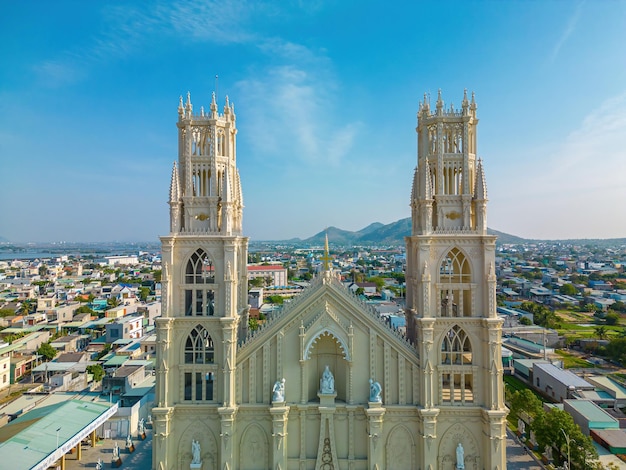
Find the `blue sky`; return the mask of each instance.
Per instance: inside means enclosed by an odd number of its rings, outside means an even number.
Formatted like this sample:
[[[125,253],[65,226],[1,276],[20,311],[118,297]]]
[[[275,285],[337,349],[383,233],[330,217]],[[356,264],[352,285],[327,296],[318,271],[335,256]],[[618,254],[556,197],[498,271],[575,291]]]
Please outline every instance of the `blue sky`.
[[[489,227],[531,238],[626,238],[626,1],[526,1],[398,2],[362,1],[134,1],[94,2],[57,0],[2,2],[0,11],[0,235],[12,241],[154,241],[169,230],[167,200],[172,162],[177,158],[177,99],[190,91],[194,108],[208,107],[218,73],[217,92],[221,107],[226,93],[235,105],[238,122],[238,162],[244,193],[244,231],[254,240],[305,238],[330,225],[356,231],[373,222],[389,223],[409,216],[409,198],[416,157],[416,112],[425,92],[435,98],[440,87],[446,104],[460,105],[464,88],[476,93],[479,119],[478,154],[484,159],[489,193]]]

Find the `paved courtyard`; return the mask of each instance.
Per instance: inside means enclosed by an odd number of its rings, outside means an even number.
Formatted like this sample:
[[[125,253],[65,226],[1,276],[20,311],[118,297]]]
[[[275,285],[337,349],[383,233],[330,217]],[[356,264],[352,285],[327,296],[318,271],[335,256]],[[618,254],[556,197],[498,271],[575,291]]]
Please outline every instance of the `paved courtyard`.
[[[136,439],[132,440],[136,450],[130,455],[125,448],[125,439],[108,439],[100,440],[95,447],[83,447],[82,452],[82,457],[80,461],[76,460],[76,454],[70,454],[66,455],[66,470],[75,470],[88,468],[95,469],[98,458],[102,459],[103,464],[103,469],[109,469],[113,468],[111,462],[115,443],[116,441],[120,449],[120,455],[122,462],[120,469],[135,470],[150,470],[152,457],[152,429],[146,429],[146,439],[143,441]]]

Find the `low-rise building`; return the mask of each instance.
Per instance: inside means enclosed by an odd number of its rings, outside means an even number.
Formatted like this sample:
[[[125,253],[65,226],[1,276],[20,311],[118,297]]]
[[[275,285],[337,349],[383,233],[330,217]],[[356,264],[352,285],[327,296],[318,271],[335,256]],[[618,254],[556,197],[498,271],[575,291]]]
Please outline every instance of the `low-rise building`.
[[[577,391],[584,390],[589,390],[593,391],[596,387],[570,371],[561,369],[550,363],[533,363],[533,386],[557,402],[562,402],[567,399],[572,398]]]

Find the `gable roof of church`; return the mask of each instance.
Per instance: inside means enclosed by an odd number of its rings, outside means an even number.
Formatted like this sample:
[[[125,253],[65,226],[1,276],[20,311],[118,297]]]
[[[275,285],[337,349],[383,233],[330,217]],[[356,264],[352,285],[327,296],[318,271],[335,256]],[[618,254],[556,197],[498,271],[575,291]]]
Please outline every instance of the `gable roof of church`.
[[[323,272],[320,276],[316,277],[304,291],[290,302],[284,305],[283,309],[272,316],[257,331],[249,331],[248,335],[238,347],[241,352],[252,349],[254,344],[259,344],[263,341],[287,326],[297,316],[303,311],[302,307],[312,300],[314,304],[316,298],[322,298],[333,292],[340,295],[342,302],[346,302],[352,309],[361,311],[364,315],[358,316],[360,320],[371,325],[378,325],[377,330],[386,336],[395,344],[410,354],[415,355],[416,351],[410,340],[389,324],[371,305],[367,304],[346,287],[330,272]]]

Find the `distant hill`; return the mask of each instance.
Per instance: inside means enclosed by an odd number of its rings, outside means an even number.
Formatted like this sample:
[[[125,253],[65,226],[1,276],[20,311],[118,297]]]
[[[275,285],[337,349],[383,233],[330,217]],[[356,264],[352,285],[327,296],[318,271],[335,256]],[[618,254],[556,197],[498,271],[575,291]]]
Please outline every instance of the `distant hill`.
[[[326,233],[328,236],[329,242],[338,245],[401,245],[405,244],[404,237],[409,236],[411,232],[411,218],[404,218],[386,225],[378,222],[373,223],[358,231],[348,231],[334,227],[330,227],[326,230],[321,231],[311,237],[300,241],[301,243],[313,245],[320,245],[324,243]],[[488,229],[489,234],[498,236],[498,243],[509,244],[518,244],[528,242],[529,240],[494,230]]]
[[[0,243],[5,243],[10,241],[4,237],[0,236]]]

